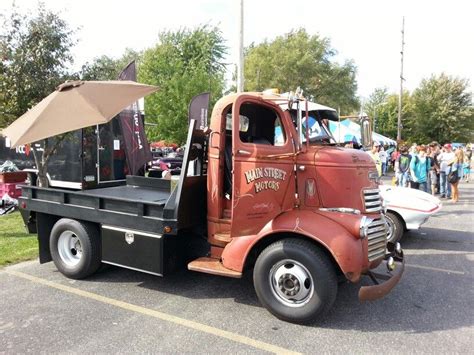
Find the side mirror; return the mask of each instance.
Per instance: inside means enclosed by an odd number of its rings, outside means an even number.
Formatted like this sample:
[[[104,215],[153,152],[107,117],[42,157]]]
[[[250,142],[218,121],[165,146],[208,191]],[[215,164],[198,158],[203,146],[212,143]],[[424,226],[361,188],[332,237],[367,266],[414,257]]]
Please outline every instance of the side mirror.
[[[370,119],[367,117],[362,117],[360,121],[361,131],[361,142],[365,150],[370,149],[370,148],[372,144],[372,133]]]

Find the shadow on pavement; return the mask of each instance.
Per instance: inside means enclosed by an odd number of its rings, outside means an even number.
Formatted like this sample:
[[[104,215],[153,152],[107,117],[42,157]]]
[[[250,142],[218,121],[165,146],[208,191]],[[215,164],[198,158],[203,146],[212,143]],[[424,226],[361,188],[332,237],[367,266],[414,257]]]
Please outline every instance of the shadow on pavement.
[[[332,310],[320,320],[307,327],[347,330],[353,329],[364,332],[404,331],[408,333],[422,333],[473,326],[472,291],[473,278],[472,273],[452,274],[437,270],[411,268],[407,266],[401,281],[391,293],[381,300],[362,303],[358,302],[358,290],[361,285],[370,285],[370,280],[364,276],[360,285],[348,283],[340,284],[337,299]],[[156,291],[158,298],[160,292],[190,299],[232,299],[239,304],[262,308],[254,291],[250,274],[241,279],[232,279],[183,270],[162,278],[113,267],[90,278],[88,282],[125,283],[139,283],[138,287]],[[426,264],[426,260],[436,260],[437,255],[407,255],[407,264]],[[456,260],[464,256],[456,254],[442,256],[443,265],[434,264],[439,268],[449,264],[452,269]],[[262,323],[275,321],[269,313],[267,318],[262,318]],[[463,248],[455,248],[457,252]],[[216,312],[223,311],[216,308]],[[289,327],[295,326],[288,323]]]
[[[423,227],[419,230],[409,231],[402,238],[401,243],[404,249],[415,249],[419,250],[424,249],[431,249],[449,251],[459,251],[474,252],[474,232],[469,232],[444,229],[427,227]]]

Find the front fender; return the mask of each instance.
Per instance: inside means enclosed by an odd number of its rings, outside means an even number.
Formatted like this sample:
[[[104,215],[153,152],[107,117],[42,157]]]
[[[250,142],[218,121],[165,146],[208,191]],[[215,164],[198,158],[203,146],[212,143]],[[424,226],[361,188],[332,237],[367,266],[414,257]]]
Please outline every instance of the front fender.
[[[352,234],[344,227],[332,218],[331,219],[316,211],[300,210],[292,210],[294,211],[284,212],[271,221],[256,235],[237,237],[233,238],[231,242],[227,244],[222,254],[222,261],[224,266],[230,269],[242,272],[247,258],[253,247],[262,239],[277,233],[288,233],[300,235],[307,237],[313,240],[324,247],[332,256],[342,271],[349,280],[354,282],[358,281],[363,269],[367,267],[367,262],[362,241],[356,236]],[[360,221],[361,216],[354,216],[350,215],[350,217]],[[349,218],[349,214],[344,217]]]

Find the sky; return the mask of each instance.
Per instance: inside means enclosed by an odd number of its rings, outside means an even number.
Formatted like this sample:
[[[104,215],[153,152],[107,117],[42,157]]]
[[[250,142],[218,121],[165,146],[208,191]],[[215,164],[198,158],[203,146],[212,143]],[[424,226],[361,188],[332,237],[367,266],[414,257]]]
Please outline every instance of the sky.
[[[470,91],[474,86],[474,23],[472,17],[474,2],[468,0],[432,1],[412,0],[380,1],[362,0],[352,1],[333,0],[329,1],[309,0],[292,1],[274,0],[244,0],[244,46],[269,40],[299,28],[305,28],[307,32],[329,38],[332,46],[337,52],[336,61],[353,60],[357,67],[358,96],[368,97],[375,88],[386,87],[389,92],[399,93],[401,36],[402,18],[405,17],[405,32],[404,87],[412,92],[417,87],[422,79],[445,72],[449,75],[470,79]],[[73,27],[80,27],[76,35],[79,42],[72,50],[76,71],[84,63],[102,55],[120,57],[127,47],[140,50],[150,47],[157,43],[159,31],[191,28],[204,24],[215,25],[221,29],[229,50],[228,58],[229,70],[234,70],[237,60],[239,0],[175,0],[171,1],[151,0],[43,0],[47,8],[57,12]],[[15,0],[16,5],[23,11],[35,11],[37,0]],[[12,0],[0,0],[0,12],[5,13],[11,6]]]

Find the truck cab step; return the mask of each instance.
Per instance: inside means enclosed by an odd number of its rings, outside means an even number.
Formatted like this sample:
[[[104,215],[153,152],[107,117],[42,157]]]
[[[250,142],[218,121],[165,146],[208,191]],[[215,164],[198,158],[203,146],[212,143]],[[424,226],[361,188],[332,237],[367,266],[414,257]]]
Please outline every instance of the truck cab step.
[[[236,278],[242,278],[242,273],[224,267],[220,260],[212,258],[206,257],[201,257],[192,261],[188,265],[188,269],[194,271],[216,275],[229,277]]]
[[[232,240],[230,234],[231,233],[217,233],[213,235],[214,239],[216,239],[216,240],[228,243]]]
[[[230,219],[231,217],[231,209],[224,209],[223,212],[223,218],[226,219]]]

